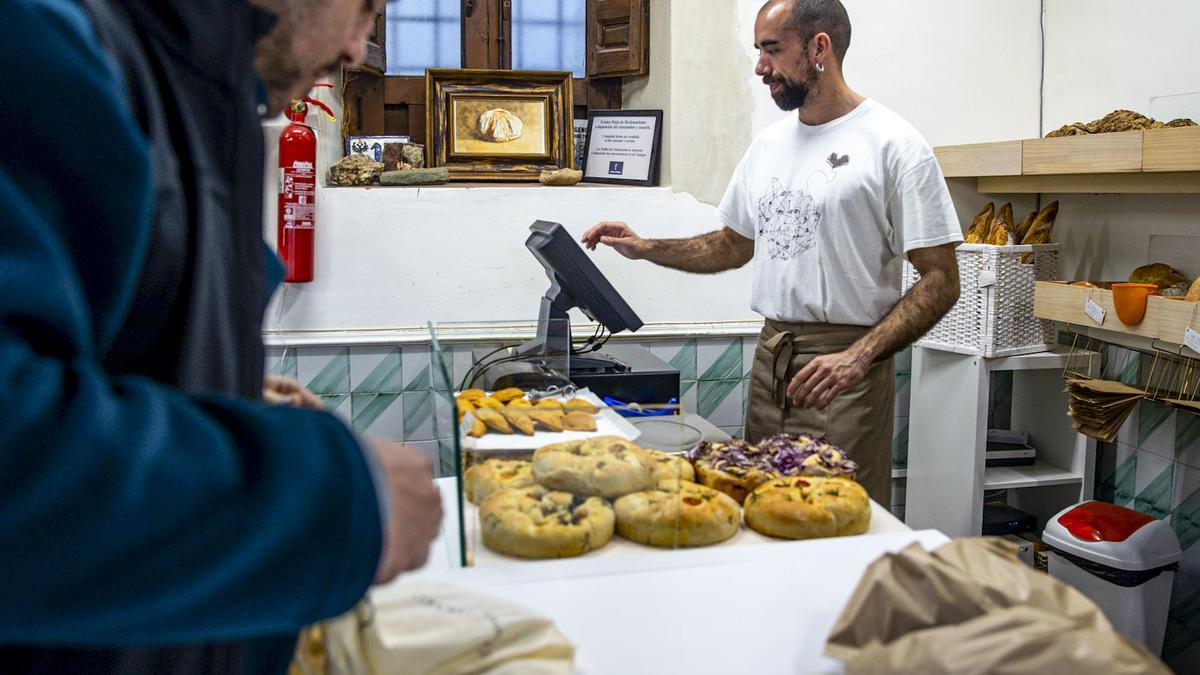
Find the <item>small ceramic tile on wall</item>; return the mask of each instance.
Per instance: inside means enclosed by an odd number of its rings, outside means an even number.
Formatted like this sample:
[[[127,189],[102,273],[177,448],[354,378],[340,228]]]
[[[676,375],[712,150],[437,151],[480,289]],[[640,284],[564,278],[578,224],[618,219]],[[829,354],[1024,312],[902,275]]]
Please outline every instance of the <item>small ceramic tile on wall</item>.
[[[680,404],[686,414],[697,414],[698,394],[698,388],[696,382],[681,383],[681,389],[684,390],[680,398]]]
[[[345,347],[304,347],[297,350],[297,379],[316,394],[350,393],[350,370],[349,349]]]
[[[1193,467],[1200,467],[1200,416],[1182,411],[1177,413],[1175,420],[1175,459]]]
[[[351,398],[352,427],[358,432],[395,440],[404,440],[404,408],[401,395],[393,393],[352,393]]]
[[[679,370],[681,380],[697,380],[697,341],[693,340],[657,340],[651,343],[651,351],[654,355],[667,362]]]
[[[430,347],[426,345],[405,345],[401,351],[404,379],[404,391],[420,391],[432,389],[432,381]]]
[[[740,338],[727,338],[725,339],[705,339],[697,341],[697,365],[698,379],[702,381],[741,379],[743,366],[742,357],[742,346]]]
[[[329,410],[344,423],[348,426],[352,426],[352,408],[351,395],[342,395],[334,408]]]
[[[403,389],[402,364],[399,346],[391,345],[371,345],[359,347],[352,347],[349,354],[350,368],[350,380],[352,391],[363,393],[379,392],[384,393],[400,393]]]
[[[457,424],[457,416],[455,412],[454,404],[449,394],[434,389],[432,398],[434,406],[433,431],[435,437],[447,437],[456,432]]]
[[[1139,455],[1135,473],[1134,490],[1135,494],[1134,509],[1160,519],[1166,518],[1171,512],[1175,462],[1152,453],[1142,451]]]
[[[698,385],[697,412],[715,426],[739,426],[743,423],[742,416],[743,405],[742,390],[742,380],[699,381]]]
[[[1138,406],[1138,440],[1137,447],[1144,449],[1166,458],[1174,458],[1176,449],[1175,419],[1176,413],[1174,409],[1163,404],[1152,401],[1142,400]]]
[[[433,420],[435,409],[434,401],[435,395],[432,391],[426,390],[421,392],[411,392],[403,394],[404,410],[403,437],[405,441],[427,441],[436,439]]]
[[[270,347],[265,350],[265,364],[264,373],[289,377],[298,379],[296,348]]]
[[[743,375],[748,377],[752,370],[758,341],[758,337],[744,337],[742,340],[742,349]]]

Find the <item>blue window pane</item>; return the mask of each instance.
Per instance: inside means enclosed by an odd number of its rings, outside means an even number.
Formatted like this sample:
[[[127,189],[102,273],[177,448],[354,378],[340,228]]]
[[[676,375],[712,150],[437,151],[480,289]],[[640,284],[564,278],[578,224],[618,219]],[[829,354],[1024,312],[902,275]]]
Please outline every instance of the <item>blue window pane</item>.
[[[512,8],[512,61],[514,70],[547,70],[570,71],[577,77],[584,77],[586,0],[514,0]]]
[[[456,0],[387,0],[387,74],[392,75],[423,75],[426,68],[461,68],[461,54],[460,1]]]

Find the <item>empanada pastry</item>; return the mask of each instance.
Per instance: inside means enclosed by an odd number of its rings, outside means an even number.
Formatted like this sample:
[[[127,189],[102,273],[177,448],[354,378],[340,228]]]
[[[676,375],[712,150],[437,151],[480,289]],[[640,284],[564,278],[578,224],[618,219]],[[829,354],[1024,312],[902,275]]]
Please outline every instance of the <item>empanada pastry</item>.
[[[513,430],[507,419],[499,412],[493,409],[481,408],[475,411],[476,417],[484,423],[490,429],[500,433],[509,434],[513,433]]]
[[[597,431],[597,426],[595,420],[591,413],[581,410],[572,410],[565,413],[563,421],[563,426],[565,430],[574,431]]]

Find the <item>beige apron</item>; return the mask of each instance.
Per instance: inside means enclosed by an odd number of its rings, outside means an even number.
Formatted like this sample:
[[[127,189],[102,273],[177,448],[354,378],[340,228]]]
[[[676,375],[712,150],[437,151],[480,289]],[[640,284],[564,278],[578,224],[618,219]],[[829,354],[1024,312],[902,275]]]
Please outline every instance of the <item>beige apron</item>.
[[[760,334],[754,357],[746,422],[746,439],[753,443],[776,433],[806,433],[826,437],[833,443],[845,449],[859,466],[857,478],[872,498],[886,509],[891,507],[891,456],[894,419],[894,359],[890,358],[873,364],[863,382],[840,393],[823,411],[795,406],[787,397],[786,390],[792,378],[814,357],[843,351],[866,333],[869,327],[831,324],[788,324],[767,320]]]

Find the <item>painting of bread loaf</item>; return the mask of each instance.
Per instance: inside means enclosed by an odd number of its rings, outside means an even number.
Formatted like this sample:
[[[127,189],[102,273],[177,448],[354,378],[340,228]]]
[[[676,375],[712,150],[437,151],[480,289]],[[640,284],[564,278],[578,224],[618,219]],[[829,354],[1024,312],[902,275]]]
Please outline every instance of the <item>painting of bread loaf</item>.
[[[451,141],[451,152],[456,155],[480,155],[543,156],[547,153],[546,132],[549,111],[544,97],[501,99],[492,96],[476,98],[465,95],[453,98],[452,113],[454,125]]]

